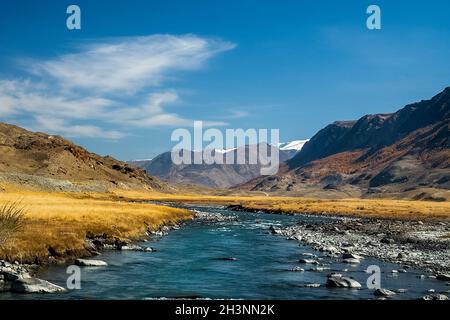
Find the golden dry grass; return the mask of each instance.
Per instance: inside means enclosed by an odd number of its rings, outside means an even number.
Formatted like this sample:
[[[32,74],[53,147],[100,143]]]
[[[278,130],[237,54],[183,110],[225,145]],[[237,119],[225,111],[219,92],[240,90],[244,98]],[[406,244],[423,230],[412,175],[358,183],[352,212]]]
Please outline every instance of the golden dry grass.
[[[115,195],[140,200],[170,201],[179,202],[230,204],[238,204],[248,209],[255,210],[263,210],[276,212],[293,213],[330,214],[386,218],[415,219],[450,219],[450,202],[417,201],[407,200],[381,199],[345,199],[331,200],[293,197],[251,196],[241,196],[237,197],[229,196],[188,195],[164,194],[155,194],[127,191],[122,191],[116,190]]]
[[[401,200],[379,199],[374,200],[370,199],[353,199],[331,200],[299,199],[301,200],[288,200],[276,202],[256,201],[242,204],[246,208],[254,210],[264,210],[289,213],[300,213],[304,212],[314,214],[328,214],[347,215],[369,217],[407,219],[450,219],[450,203]]]
[[[179,209],[142,203],[134,203],[124,200],[109,199],[107,194],[90,196],[86,194],[43,193],[26,191],[0,193],[0,204],[20,200],[21,204],[27,208],[25,227],[11,239],[0,250],[0,258],[5,258],[9,260],[28,261],[36,259],[41,260],[46,258],[50,247],[63,256],[81,254],[84,250],[84,242],[87,232],[98,234],[105,233],[112,237],[117,237],[123,239],[136,239],[143,236],[147,228],[156,228],[162,224],[171,223],[192,216],[188,211]]]

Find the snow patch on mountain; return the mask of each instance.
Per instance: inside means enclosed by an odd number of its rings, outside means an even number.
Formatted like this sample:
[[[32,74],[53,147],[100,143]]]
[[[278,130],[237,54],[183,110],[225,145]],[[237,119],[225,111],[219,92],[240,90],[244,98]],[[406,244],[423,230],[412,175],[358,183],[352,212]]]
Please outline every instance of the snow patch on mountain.
[[[282,143],[278,143],[278,146],[279,150],[285,151],[289,150],[293,150],[297,151],[297,152],[301,150],[305,144],[305,143],[309,141],[309,139],[305,139],[307,140],[296,140],[289,142]]]
[[[235,150],[238,148],[232,148],[228,149],[215,149],[214,148],[215,152],[222,154],[224,154]]]

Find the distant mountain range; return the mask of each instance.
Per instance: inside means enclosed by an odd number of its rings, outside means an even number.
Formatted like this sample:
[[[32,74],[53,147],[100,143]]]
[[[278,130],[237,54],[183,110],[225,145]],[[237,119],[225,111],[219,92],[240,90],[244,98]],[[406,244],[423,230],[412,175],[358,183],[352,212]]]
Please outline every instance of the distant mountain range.
[[[294,157],[287,161],[288,171],[274,176],[257,178],[244,185],[243,189],[282,193],[289,192],[301,192],[312,188],[333,191],[345,191],[349,196],[372,195],[384,193],[406,193],[417,199],[443,200],[449,196],[450,184],[450,86],[431,99],[410,104],[392,114],[383,114],[367,115],[356,121],[338,121],[327,126],[314,135]],[[441,197],[436,198],[431,195],[437,190],[441,190]]]
[[[143,160],[129,161],[129,163],[144,169],[150,174],[160,179],[173,184],[193,184],[216,188],[229,188],[246,182],[259,176],[261,167],[261,164],[248,164],[250,146],[243,146],[239,148],[229,149],[215,149],[213,152],[224,156],[229,153],[233,153],[233,158],[236,159],[238,152],[244,148],[247,159],[247,164],[215,164],[211,165],[205,164],[175,165],[171,159],[171,152],[166,152],[150,160]],[[278,150],[281,164],[292,158],[303,146],[309,140],[299,140],[291,142],[278,144]],[[190,154],[191,159],[194,159],[194,152],[184,150]],[[270,150],[275,150],[277,147],[270,145]]]
[[[337,121],[322,129],[309,140],[301,140],[270,146],[271,152],[279,151],[281,165],[279,174],[271,176],[260,176],[261,164],[173,165],[170,152],[163,153],[151,160],[142,160],[125,163],[108,156],[103,157],[88,151],[61,137],[40,133],[31,132],[16,126],[0,123],[0,187],[10,183],[60,191],[70,191],[83,190],[102,191],[117,187],[130,189],[141,188],[172,192],[177,189],[159,179],[175,184],[204,186],[216,188],[230,188],[238,192],[255,191],[273,194],[324,197],[369,197],[388,196],[421,200],[450,201],[450,87],[430,99],[407,105],[395,113],[367,115],[355,121]],[[243,146],[236,149],[223,150],[218,148],[214,152],[224,157],[230,154],[235,158],[240,151],[245,151],[248,160],[252,148]],[[194,152],[184,150],[193,158]]]

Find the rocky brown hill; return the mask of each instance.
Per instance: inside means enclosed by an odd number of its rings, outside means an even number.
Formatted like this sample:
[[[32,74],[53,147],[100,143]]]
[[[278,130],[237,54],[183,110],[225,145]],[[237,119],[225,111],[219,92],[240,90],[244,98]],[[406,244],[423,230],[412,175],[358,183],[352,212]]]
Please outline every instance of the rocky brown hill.
[[[141,188],[157,190],[162,190],[166,188],[165,184],[146,174],[145,170],[130,166],[109,156],[103,157],[88,151],[61,137],[40,133],[31,132],[19,127],[0,122],[0,183],[11,183],[46,189],[67,191],[84,189],[89,190],[102,191],[106,189],[115,187],[126,188]]]
[[[286,173],[275,176],[257,179],[245,185],[246,189],[279,192],[300,191],[314,187],[322,190],[339,191],[345,190],[349,196],[370,195],[388,193],[407,193],[418,199],[433,199],[433,190],[441,190],[445,196],[450,189],[450,86],[431,99],[411,104],[392,114],[367,115],[356,121],[336,122],[319,131],[288,164],[290,170]]]

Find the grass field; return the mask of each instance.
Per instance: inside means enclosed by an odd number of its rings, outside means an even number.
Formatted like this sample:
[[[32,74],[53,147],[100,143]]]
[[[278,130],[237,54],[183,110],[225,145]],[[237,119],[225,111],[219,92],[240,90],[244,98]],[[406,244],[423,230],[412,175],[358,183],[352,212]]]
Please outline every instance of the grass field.
[[[407,200],[379,199],[347,199],[331,200],[291,197],[251,196],[224,196],[161,194],[148,194],[136,192],[124,191],[115,191],[115,195],[138,200],[147,200],[164,201],[185,202],[209,204],[235,204],[251,210],[263,210],[271,212],[290,213],[331,214],[385,218],[426,219],[450,219],[450,202],[417,201]]]
[[[26,209],[25,226],[0,248],[0,259],[6,259],[12,261],[16,260],[24,262],[45,261],[49,254],[49,248],[62,257],[67,256],[77,256],[85,254],[84,243],[87,231],[97,234],[105,233],[111,237],[115,237],[126,240],[134,240],[143,236],[147,228],[154,229],[163,224],[171,223],[192,216],[189,211],[142,203],[132,203],[128,201],[109,199],[106,194],[101,197],[91,197],[86,194],[71,194],[28,192],[1,192],[0,197],[0,205],[9,202],[19,201]]]
[[[239,205],[246,209],[288,213],[333,214],[384,218],[427,219],[450,219],[450,202],[436,202],[378,199],[374,200],[363,199],[326,200],[286,197],[244,196],[218,196],[186,194],[170,194],[116,190],[109,193],[47,193],[10,189],[0,193],[0,206],[9,202],[20,201],[27,211],[25,225],[16,235],[0,248],[0,259],[15,260],[24,262],[45,261],[49,254],[49,249],[62,257],[82,255],[86,253],[84,248],[86,235],[89,231],[95,234],[105,233],[109,236],[127,240],[136,240],[142,237],[148,228],[156,228],[161,225],[192,217],[191,213],[186,210],[167,207],[143,202],[149,200],[204,204]]]

